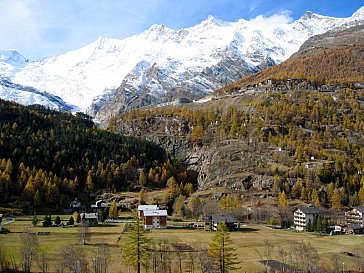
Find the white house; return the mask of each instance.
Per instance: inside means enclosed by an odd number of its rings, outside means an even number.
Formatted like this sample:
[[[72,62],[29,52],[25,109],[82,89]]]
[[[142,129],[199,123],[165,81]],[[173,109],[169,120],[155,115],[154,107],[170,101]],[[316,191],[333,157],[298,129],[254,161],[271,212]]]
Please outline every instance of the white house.
[[[138,214],[141,219],[143,219],[145,229],[160,228],[166,228],[167,226],[167,219],[168,213],[167,215],[167,210],[163,210],[159,209],[157,205],[139,205],[138,208]]]
[[[80,213],[80,218],[85,220],[88,225],[97,225],[98,223],[98,213]]]
[[[313,223],[314,218],[316,215],[323,214],[324,210],[314,207],[299,207],[294,210],[294,225],[296,230],[298,230],[302,231],[307,229],[307,224],[308,226],[309,222]]]
[[[358,207],[353,207],[349,209],[345,212],[345,219],[347,224],[350,225],[357,225],[363,227],[364,227],[364,206],[356,206]]]
[[[168,215],[166,210],[145,210],[143,214],[145,215],[143,217],[144,221],[144,225],[145,229],[162,228],[166,228],[167,226],[167,217]]]

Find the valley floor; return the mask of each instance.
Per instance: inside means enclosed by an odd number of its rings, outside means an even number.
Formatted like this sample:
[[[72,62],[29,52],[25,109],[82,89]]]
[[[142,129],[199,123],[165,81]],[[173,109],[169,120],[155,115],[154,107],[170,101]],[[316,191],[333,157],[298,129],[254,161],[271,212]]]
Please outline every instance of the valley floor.
[[[261,225],[248,225],[239,232],[232,232],[231,235],[241,268],[238,272],[256,272],[263,271],[265,267],[258,261],[267,260],[285,261],[289,265],[289,257],[293,247],[301,242],[311,245],[317,252],[319,259],[319,264],[333,270],[336,264],[341,270],[344,265],[345,270],[358,270],[358,262],[363,264],[364,256],[364,237],[349,235],[327,236],[319,236],[312,233],[308,233],[274,229]],[[55,272],[59,262],[59,253],[64,246],[74,244],[81,244],[79,229],[75,227],[66,228],[58,227],[52,227],[48,228],[31,226],[31,219],[23,218],[5,226],[12,232],[5,234],[0,234],[0,242],[5,251],[6,255],[12,255],[19,264],[20,256],[19,252],[20,246],[20,234],[28,229],[37,234],[38,239],[41,250],[49,254],[50,260],[50,271]],[[101,226],[89,228],[90,238],[87,245],[82,247],[86,253],[89,264],[92,265],[92,258],[94,254],[94,250],[97,245],[103,245],[108,247],[109,272],[128,272],[127,268],[123,265],[122,252],[127,237],[127,233],[122,232],[125,223],[107,223]],[[153,230],[147,235],[154,240],[167,240],[174,243],[181,243],[197,247],[206,246],[214,233],[196,229],[185,229],[169,228],[165,230]],[[70,216],[61,216],[62,220],[67,221]],[[39,271],[38,267],[35,263],[32,271]],[[37,232],[50,232],[49,235],[41,235]],[[194,272],[199,272],[197,265]]]

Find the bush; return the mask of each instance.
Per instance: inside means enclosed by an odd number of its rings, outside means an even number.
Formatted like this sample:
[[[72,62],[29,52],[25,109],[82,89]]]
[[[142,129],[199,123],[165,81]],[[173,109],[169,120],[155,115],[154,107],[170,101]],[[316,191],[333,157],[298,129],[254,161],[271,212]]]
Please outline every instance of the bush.
[[[55,220],[55,225],[60,225],[61,224],[61,220],[59,216],[57,216]]]
[[[45,215],[43,223],[43,227],[48,227],[52,226],[52,224],[51,215],[48,215],[50,216]]]
[[[67,223],[67,225],[74,225],[74,219],[72,215]]]

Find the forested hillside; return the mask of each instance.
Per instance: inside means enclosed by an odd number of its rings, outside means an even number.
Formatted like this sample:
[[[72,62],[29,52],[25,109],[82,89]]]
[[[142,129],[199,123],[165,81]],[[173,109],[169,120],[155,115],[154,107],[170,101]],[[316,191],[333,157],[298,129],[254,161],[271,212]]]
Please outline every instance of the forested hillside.
[[[249,163],[247,157],[235,170],[231,169],[226,176],[238,175],[243,171],[249,171],[251,175],[274,175],[272,190],[277,194],[283,191],[291,198],[319,205],[338,208],[342,206],[363,204],[364,200],[364,137],[364,93],[362,89],[355,90],[344,88],[333,93],[321,93],[317,91],[297,90],[286,93],[278,92],[261,93],[254,95],[244,95],[234,98],[227,97],[200,105],[194,105],[135,111],[113,118],[109,127],[116,131],[120,130],[120,125],[128,121],[136,128],[141,128],[142,134],[148,135],[155,132],[152,120],[163,116],[167,121],[180,120],[181,125],[186,121],[191,130],[184,134],[189,137],[194,150],[206,147],[216,150],[225,147],[234,147],[234,143],[241,143],[248,146],[252,156],[258,156],[260,161]],[[219,168],[231,155],[226,158],[215,167]],[[238,178],[235,185],[242,185]],[[207,183],[206,188],[213,187]],[[282,151],[278,153],[278,146]],[[154,130],[148,131],[148,127]],[[240,150],[236,150],[236,156]]]
[[[20,206],[34,205],[39,206],[47,204],[54,208],[66,205],[75,196],[86,198],[101,189],[112,191],[128,190],[148,183],[163,187],[169,177],[175,176],[179,183],[187,179],[187,175],[180,176],[185,170],[177,163],[173,163],[167,160],[163,150],[151,143],[139,138],[131,137],[125,137],[102,130],[97,129],[88,116],[77,112],[75,116],[69,113],[62,113],[47,109],[41,106],[23,106],[13,103],[0,100],[0,202],[12,202],[21,200]],[[155,181],[155,177],[147,176],[151,169],[153,174],[163,172],[164,177]]]

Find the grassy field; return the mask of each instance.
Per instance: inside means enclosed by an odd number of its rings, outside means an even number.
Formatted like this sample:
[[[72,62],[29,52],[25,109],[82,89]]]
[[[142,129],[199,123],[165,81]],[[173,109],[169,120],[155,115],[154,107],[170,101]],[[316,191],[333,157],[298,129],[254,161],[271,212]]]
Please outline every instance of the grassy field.
[[[259,262],[260,258],[266,259],[265,252],[265,242],[269,241],[274,247],[270,258],[277,259],[277,253],[279,248],[289,252],[293,244],[301,241],[308,242],[316,249],[320,257],[320,263],[330,265],[334,257],[338,259],[340,264],[345,263],[345,269],[357,270],[356,261],[356,257],[350,257],[347,253],[359,254],[362,259],[364,259],[364,237],[351,235],[329,236],[325,236],[319,237],[314,234],[272,229],[264,226],[255,225],[246,227],[240,232],[232,232],[231,235],[237,249],[236,252],[242,268],[238,272],[255,272],[262,271],[263,267]],[[58,253],[63,246],[70,244],[80,244],[79,231],[77,227],[64,228],[60,227],[51,227],[47,228],[39,227],[30,227],[31,222],[25,218],[20,221],[16,221],[12,224],[6,226],[12,232],[8,234],[0,234],[0,240],[1,244],[9,254],[19,259],[20,238],[21,232],[29,228],[32,232],[49,231],[50,235],[37,235],[42,250],[51,254],[51,266],[52,270],[56,269]],[[103,244],[109,246],[111,264],[109,272],[128,272],[126,268],[122,265],[122,251],[127,235],[122,232],[124,223],[109,223],[102,226],[89,228],[91,235],[88,245],[83,246],[90,260],[95,246],[99,244]],[[149,237],[156,240],[163,239],[167,239],[173,242],[195,245],[207,245],[214,233],[200,230],[176,229],[167,229],[165,230],[154,230],[149,233]],[[64,220],[69,219],[69,216],[61,216]]]

